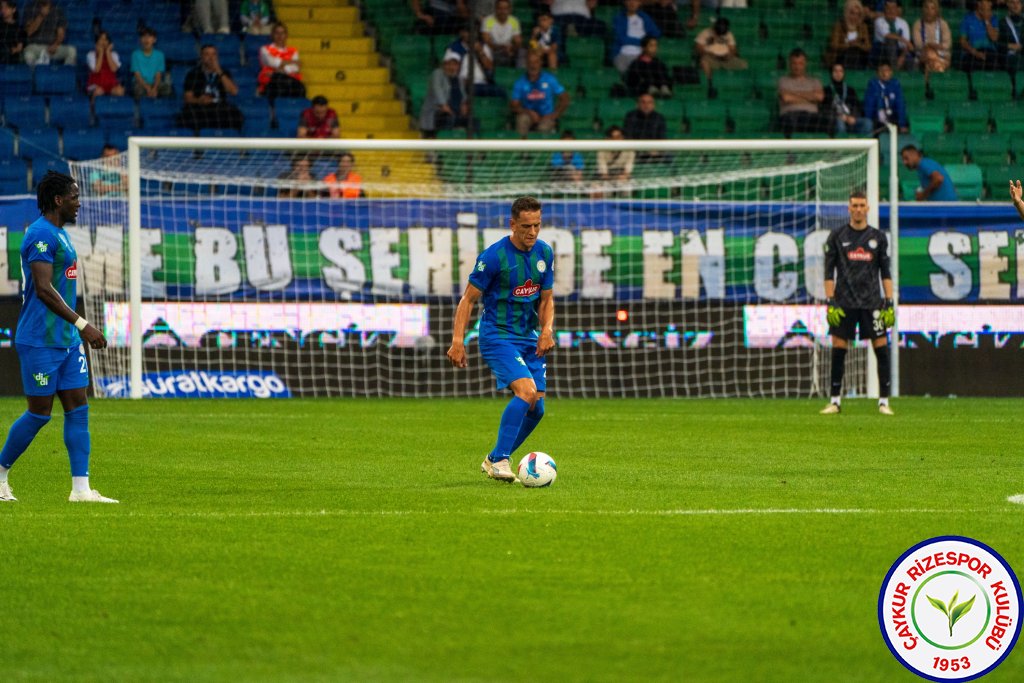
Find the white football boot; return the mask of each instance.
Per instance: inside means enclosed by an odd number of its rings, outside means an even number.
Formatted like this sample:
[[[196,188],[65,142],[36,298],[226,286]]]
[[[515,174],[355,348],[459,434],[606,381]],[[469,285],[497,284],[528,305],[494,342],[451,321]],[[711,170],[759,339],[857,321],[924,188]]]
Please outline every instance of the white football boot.
[[[93,489],[92,490],[81,492],[72,491],[69,497],[69,502],[79,502],[99,503],[116,504],[120,501],[101,495],[97,490]]]
[[[888,404],[879,404],[878,410],[880,414],[889,416],[893,416],[895,413]]]
[[[17,501],[8,482],[4,481],[0,483],[0,502],[12,502]]]
[[[838,414],[841,412],[841,408],[839,404],[833,403],[829,403],[826,407],[820,410],[820,414]]]
[[[486,457],[481,465],[481,469],[490,478],[502,481],[509,482],[518,481],[515,475],[511,470],[508,458],[496,462],[492,462]]]

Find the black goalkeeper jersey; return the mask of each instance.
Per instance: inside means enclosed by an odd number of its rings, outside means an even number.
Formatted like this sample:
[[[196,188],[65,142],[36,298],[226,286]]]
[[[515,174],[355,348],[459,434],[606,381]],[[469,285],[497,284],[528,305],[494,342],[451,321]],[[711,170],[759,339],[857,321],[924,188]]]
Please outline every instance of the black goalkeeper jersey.
[[[825,260],[825,280],[835,280],[834,299],[837,305],[843,308],[879,309],[883,302],[879,279],[891,279],[890,262],[887,237],[881,230],[869,226],[862,230],[856,230],[848,223],[842,227],[832,231],[826,243]]]

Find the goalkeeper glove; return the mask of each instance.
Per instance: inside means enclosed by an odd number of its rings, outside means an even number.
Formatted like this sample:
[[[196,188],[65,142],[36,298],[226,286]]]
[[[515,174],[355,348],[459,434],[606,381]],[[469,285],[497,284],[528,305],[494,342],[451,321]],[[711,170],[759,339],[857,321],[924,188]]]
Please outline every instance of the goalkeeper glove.
[[[829,324],[834,327],[839,326],[843,317],[845,317],[845,311],[840,307],[835,304],[834,299],[830,298],[827,301],[827,320]]]
[[[895,322],[895,318],[894,303],[892,299],[885,299],[882,309],[880,311],[880,318],[883,324],[886,329],[893,327]]]

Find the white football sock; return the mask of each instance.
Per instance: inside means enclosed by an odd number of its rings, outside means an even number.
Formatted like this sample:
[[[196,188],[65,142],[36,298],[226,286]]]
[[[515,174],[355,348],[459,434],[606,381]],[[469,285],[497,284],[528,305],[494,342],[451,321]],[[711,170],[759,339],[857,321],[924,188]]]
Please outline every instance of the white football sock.
[[[6,467],[0,466],[0,482],[6,482],[8,479],[8,474],[11,469]]]
[[[90,491],[89,482],[89,476],[79,477],[74,477],[73,475],[72,480],[73,491],[77,493],[84,493]]]
[[[880,398],[878,404],[880,406],[888,406],[889,402],[889,398]]]

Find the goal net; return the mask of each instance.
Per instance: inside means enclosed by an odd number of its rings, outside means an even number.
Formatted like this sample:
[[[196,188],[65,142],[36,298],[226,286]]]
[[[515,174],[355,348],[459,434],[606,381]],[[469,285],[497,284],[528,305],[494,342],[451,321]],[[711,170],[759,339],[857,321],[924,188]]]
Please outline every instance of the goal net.
[[[866,189],[877,226],[878,154],[874,140],[680,141],[327,141],[160,138],[133,138],[122,156],[72,164],[83,198],[78,225],[71,230],[80,258],[80,281],[88,319],[100,323],[111,347],[92,356],[95,390],[107,396],[480,396],[497,390],[476,348],[474,328],[467,335],[471,367],[455,371],[446,360],[454,311],[480,250],[507,234],[511,200],[523,194],[535,195],[544,203],[542,237],[555,251],[556,348],[549,360],[549,392],[560,397],[636,396],[761,397],[822,395],[828,391],[829,343],[823,305],[823,247],[829,231],[846,222],[849,192]],[[866,344],[859,341],[849,358],[844,392],[855,396],[869,393]]]

